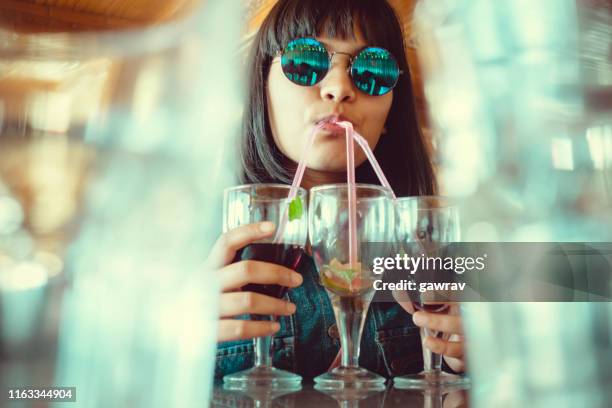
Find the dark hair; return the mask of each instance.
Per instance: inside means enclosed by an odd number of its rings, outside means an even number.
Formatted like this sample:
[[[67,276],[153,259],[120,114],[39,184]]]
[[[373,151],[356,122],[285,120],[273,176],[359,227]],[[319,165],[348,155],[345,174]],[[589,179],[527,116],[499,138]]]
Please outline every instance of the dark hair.
[[[255,38],[249,61],[249,93],[244,117],[241,147],[242,169],[242,181],[246,183],[276,182],[291,183],[296,165],[282,154],[274,142],[268,118],[268,109],[266,95],[266,84],[271,62],[276,52],[294,38],[323,35],[342,39],[355,38],[354,27],[358,26],[368,44],[386,48],[395,56],[403,73],[394,89],[393,101],[385,126],[387,131],[380,139],[374,152],[387,178],[398,196],[433,194],[435,189],[434,174],[430,158],[418,125],[402,33],[396,16],[390,5],[385,0],[279,0],[264,21]],[[367,160],[356,169],[357,182],[378,184],[378,180]]]

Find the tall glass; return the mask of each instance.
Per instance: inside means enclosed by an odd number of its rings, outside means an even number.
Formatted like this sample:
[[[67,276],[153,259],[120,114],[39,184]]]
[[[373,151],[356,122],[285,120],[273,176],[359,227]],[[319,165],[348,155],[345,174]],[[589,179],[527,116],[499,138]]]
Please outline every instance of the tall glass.
[[[355,211],[356,217],[354,226],[358,255],[352,263],[349,257],[349,217],[348,188],[346,184],[335,184],[311,188],[309,227],[309,232],[314,259],[323,285],[326,289],[331,301],[339,330],[342,350],[340,366],[315,378],[318,389],[343,389],[347,388],[378,389],[386,382],[384,378],[363,368],[358,365],[360,342],[365,318],[374,293],[373,284],[375,277],[371,269],[373,257],[384,256],[391,251],[393,236],[393,222],[394,214],[390,190],[375,185],[357,184],[356,189]]]
[[[248,245],[237,252],[234,262],[245,260],[255,260],[279,264],[293,270],[297,268],[303,254],[307,238],[308,220],[306,202],[307,195],[306,190],[300,188],[290,214],[290,204],[288,198],[290,186],[279,184],[251,184],[226,189],[224,195],[224,232],[245,225],[265,221],[272,221],[277,227],[277,233],[272,237]],[[240,390],[256,387],[269,387],[273,389],[295,388],[301,384],[301,376],[273,367],[271,355],[272,347],[272,336],[255,338],[255,364],[253,368],[224,376],[225,388]],[[279,298],[284,298],[288,288],[273,284],[248,284],[242,290]],[[252,315],[252,320],[273,320],[272,316]],[[294,205],[299,201],[301,205]]]
[[[235,61],[240,29],[240,1],[172,1],[141,8],[134,2],[0,2],[0,390],[32,384],[76,387],[79,404],[93,408],[114,407],[152,408],[189,405],[209,399],[213,384],[219,281],[206,270],[205,256],[217,237],[214,232],[220,221],[215,211],[224,187],[234,184],[232,166],[235,149],[230,149],[239,133],[242,80],[241,69]],[[14,405],[39,405],[23,401]]]
[[[449,245],[460,240],[459,214],[456,206],[448,198],[437,196],[401,197],[395,201],[396,215],[396,235],[401,249],[409,256],[431,258],[441,257],[443,260]],[[455,387],[467,386],[469,382],[468,378],[443,372],[441,368],[442,356],[431,351],[423,345],[424,371],[418,374],[401,376],[394,378],[394,385],[399,388],[425,389],[443,387]],[[415,291],[417,297],[411,295],[412,304],[415,310],[422,310],[432,313],[446,314],[451,312],[451,304],[439,301],[447,296],[439,290],[434,291]],[[418,285],[423,282],[447,281],[445,274],[450,274],[454,272],[434,268],[421,269],[408,276]],[[429,336],[445,340],[449,339],[449,334],[421,327],[420,331],[422,342]]]

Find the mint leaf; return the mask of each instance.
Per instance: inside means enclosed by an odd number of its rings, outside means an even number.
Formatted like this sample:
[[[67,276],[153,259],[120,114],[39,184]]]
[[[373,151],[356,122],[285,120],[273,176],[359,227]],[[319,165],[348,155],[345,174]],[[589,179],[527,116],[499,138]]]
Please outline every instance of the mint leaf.
[[[348,282],[352,281],[352,280],[354,276],[357,272],[357,270],[351,268],[343,269],[339,269],[334,267],[330,265],[330,271],[337,276],[341,277],[344,281]]]
[[[290,202],[289,207],[289,221],[292,221],[301,218],[303,211],[303,205],[301,200],[300,197],[296,197]]]
[[[347,270],[339,271],[339,272],[344,280],[347,282],[351,282],[352,281],[355,274],[356,274],[356,270],[352,269],[345,269]]]

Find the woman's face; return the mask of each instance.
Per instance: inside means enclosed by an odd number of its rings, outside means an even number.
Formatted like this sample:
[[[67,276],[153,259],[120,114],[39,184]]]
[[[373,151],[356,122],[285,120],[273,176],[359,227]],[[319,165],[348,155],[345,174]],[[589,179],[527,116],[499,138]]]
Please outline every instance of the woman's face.
[[[366,139],[373,151],[378,142],[393,100],[392,92],[379,96],[370,96],[358,90],[353,83],[347,70],[350,56],[343,54],[335,54],[330,69],[323,79],[314,86],[299,86],[288,80],[282,71],[279,56],[274,59],[268,76],[267,89],[267,99],[269,110],[269,119],[274,141],[283,154],[295,162],[299,162],[307,140],[317,122],[328,116],[338,116],[340,120],[347,120],[352,122],[354,129]],[[346,142],[344,130],[340,128],[319,130],[307,160],[307,168],[322,172],[346,172]],[[339,52],[354,55],[362,48],[367,45],[360,33],[356,31],[356,38],[352,40],[343,40],[324,37],[315,37],[331,52]],[[366,157],[361,149],[355,148],[355,166],[363,163]]]

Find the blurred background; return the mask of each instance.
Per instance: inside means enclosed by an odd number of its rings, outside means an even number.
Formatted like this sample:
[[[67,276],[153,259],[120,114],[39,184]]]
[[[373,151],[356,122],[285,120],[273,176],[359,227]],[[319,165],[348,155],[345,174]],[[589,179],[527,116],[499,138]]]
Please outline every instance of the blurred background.
[[[123,1],[3,0],[0,5],[0,387],[54,384],[76,386],[82,406],[146,406],[201,405],[211,394],[217,290],[214,275],[205,272],[204,259],[221,226],[217,225],[221,189],[236,182],[231,164],[242,111],[243,63],[253,37],[275,0],[127,0]],[[390,0],[402,24],[420,124],[434,157],[442,192],[461,200],[463,235],[467,241],[568,242],[612,242],[612,3],[608,0]],[[612,375],[612,306],[590,301],[579,303],[483,303],[464,305],[469,367],[474,383],[470,399],[474,406],[610,406]],[[609,267],[601,271],[612,291]]]
[[[442,193],[456,198],[461,204],[462,240],[477,242],[558,242],[566,255],[567,267],[562,269],[549,260],[538,269],[528,268],[532,259],[522,259],[523,267],[507,271],[505,276],[497,276],[491,299],[502,299],[511,292],[533,290],[529,280],[550,273],[558,277],[565,273],[572,288],[583,287],[586,292],[599,288],[609,295],[612,287],[612,268],[609,255],[612,238],[612,3],[608,1],[558,0],[531,2],[519,0],[492,1],[482,0],[421,0],[414,9],[412,39],[423,75],[424,91],[431,127],[431,144],[434,151]],[[603,407],[611,405],[612,364],[612,305],[578,290],[571,297],[559,298],[564,303],[538,302],[475,302],[462,305],[467,343],[468,367],[474,383],[471,392],[473,406],[578,406]],[[571,251],[576,243],[603,242],[604,251]],[[504,264],[513,264],[510,252]]]
[[[42,406],[45,402],[7,401],[6,387],[67,385],[76,387],[76,401],[79,406],[171,406],[200,405],[210,397],[216,341],[217,279],[205,266],[206,256],[219,231],[216,202],[220,208],[222,188],[233,184],[233,151],[224,155],[226,143],[232,145],[240,121],[242,84],[237,52],[243,5],[237,1],[9,1],[0,3],[0,370],[1,406]]]

